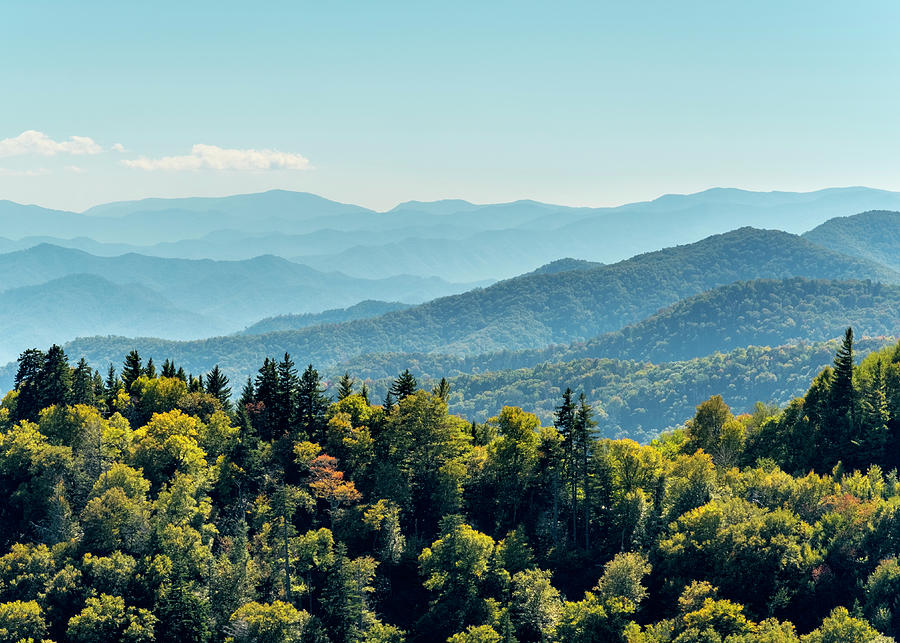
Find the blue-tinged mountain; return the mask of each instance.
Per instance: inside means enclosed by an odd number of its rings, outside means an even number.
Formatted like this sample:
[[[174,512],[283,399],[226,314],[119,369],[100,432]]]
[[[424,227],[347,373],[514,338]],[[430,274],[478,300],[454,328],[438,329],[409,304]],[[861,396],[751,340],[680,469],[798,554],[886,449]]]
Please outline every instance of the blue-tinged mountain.
[[[442,298],[405,310],[388,313],[379,317],[263,335],[223,337],[184,343],[118,338],[83,339],[69,346],[73,356],[85,355],[96,363],[105,363],[136,346],[144,354],[175,358],[196,373],[219,363],[232,375],[242,378],[257,368],[265,357],[291,352],[299,362],[325,367],[366,353],[395,352],[447,353],[458,356],[472,356],[491,352],[541,348],[586,340],[642,320],[680,300],[735,281],[765,278],[780,279],[789,277],[859,279],[900,284],[900,274],[871,261],[845,256],[785,232],[745,228],[687,245],[641,255],[614,265],[548,274],[530,274],[462,294]]]
[[[343,322],[380,316],[387,313],[411,308],[411,305],[398,302],[386,302],[374,300],[367,300],[346,308],[327,310],[320,313],[294,314],[276,316],[267,318],[249,326],[241,332],[246,335],[255,335],[281,331],[294,330],[325,324],[334,324]]]
[[[0,292],[0,358],[5,362],[16,358],[23,349],[30,347],[46,347],[51,344],[86,335],[130,333],[179,339],[194,339],[210,332],[225,332],[229,329],[225,322],[176,307],[159,292],[137,283],[114,283],[98,275],[74,274],[33,286],[27,286]]]
[[[100,276],[116,284],[139,283],[158,292],[177,307],[216,319],[236,331],[266,316],[289,313],[316,312],[339,305],[351,305],[366,299],[401,300],[419,302],[452,292],[464,290],[470,286],[449,284],[439,279],[402,276],[384,280],[352,278],[337,272],[324,273],[274,256],[263,256],[241,261],[224,261],[169,259],[133,254],[110,257],[98,257],[81,251],[44,244],[22,251],[0,254],[0,291],[25,286],[33,286],[71,274],[88,274]],[[211,327],[194,335],[210,334]]]
[[[879,262],[896,270],[900,270],[900,212],[892,211],[871,211],[851,216],[833,218],[802,235],[807,239],[817,244],[843,253],[868,259]]]

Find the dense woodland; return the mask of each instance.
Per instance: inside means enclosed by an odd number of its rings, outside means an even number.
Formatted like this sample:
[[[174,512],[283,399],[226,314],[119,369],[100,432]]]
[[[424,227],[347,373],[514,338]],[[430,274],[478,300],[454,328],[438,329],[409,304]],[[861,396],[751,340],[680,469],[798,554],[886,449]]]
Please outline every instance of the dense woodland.
[[[0,507],[0,641],[445,641],[810,642],[877,641],[900,633],[900,483],[896,471],[900,449],[900,344],[855,360],[852,332],[848,330],[829,367],[815,376],[806,394],[782,408],[758,404],[753,413],[735,416],[718,395],[701,402],[683,426],[646,444],[598,437],[595,422],[606,410],[590,405],[577,387],[559,394],[552,424],[511,405],[483,423],[448,414],[447,398],[457,393],[446,379],[427,391],[405,370],[379,400],[347,374],[330,398],[315,368],[297,369],[289,355],[266,360],[238,392],[218,368],[197,377],[167,360],[160,364],[131,351],[119,368],[95,373],[83,359],[72,367],[61,347],[27,351],[20,356],[15,387],[0,404],[0,489],[8,499]]]

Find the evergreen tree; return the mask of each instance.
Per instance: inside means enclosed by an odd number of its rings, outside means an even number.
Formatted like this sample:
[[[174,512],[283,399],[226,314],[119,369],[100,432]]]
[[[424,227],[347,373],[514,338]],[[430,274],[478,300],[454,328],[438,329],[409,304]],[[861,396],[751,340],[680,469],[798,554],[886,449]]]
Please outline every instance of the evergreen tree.
[[[568,387],[563,394],[563,402],[556,408],[554,425],[563,439],[563,449],[565,473],[570,489],[572,520],[572,533],[573,543],[577,542],[577,463],[575,455],[575,425],[576,407],[572,399],[573,392]]]
[[[367,384],[364,382],[361,386],[359,394],[368,405],[369,403],[369,390]]]
[[[144,374],[141,358],[137,350],[131,350],[125,358],[121,378],[123,385],[126,391],[130,391],[132,383],[137,380],[140,376]]]
[[[40,380],[40,402],[42,409],[55,404],[65,405],[70,403],[72,395],[72,374],[65,351],[55,343],[47,352],[44,365],[39,376]]]
[[[848,327],[845,332],[843,342],[834,359],[834,377],[831,387],[831,400],[833,413],[839,417],[846,416],[852,419],[855,394],[853,386],[853,330]]]
[[[354,379],[350,377],[348,372],[345,372],[339,381],[337,396],[338,402],[353,394]]]
[[[298,400],[300,381],[293,361],[287,351],[278,366],[278,376],[275,399],[276,407],[276,437],[292,435],[292,430],[298,416]]]
[[[415,377],[410,373],[409,369],[405,369],[393,383],[390,389],[391,394],[396,398],[398,402],[411,395],[418,389],[418,383]]]
[[[446,378],[442,377],[437,386],[433,388],[432,393],[436,396],[443,400],[444,402],[448,401],[450,391],[450,387],[449,383]]]
[[[176,371],[174,363],[167,358],[163,363],[161,371],[161,377],[172,378],[176,377]]]
[[[152,356],[148,360],[146,365],[144,369],[144,373],[147,377],[152,379],[156,378],[157,374],[156,367],[153,361]]]
[[[230,399],[232,390],[229,386],[229,378],[220,370],[218,365],[215,365],[211,371],[206,375],[206,392],[218,399],[224,409],[229,410],[231,405]]]
[[[181,380],[186,383],[187,383],[187,377],[186,373],[183,368],[184,367],[178,367],[178,368],[175,374],[175,377]]]
[[[279,389],[277,365],[275,361],[267,357],[257,375],[255,385],[255,401],[261,405],[257,416],[255,427],[263,440],[272,441],[275,437],[277,405],[277,397]]]
[[[245,384],[241,391],[241,395],[239,399],[239,404],[241,408],[246,408],[246,406],[255,402],[256,395],[253,383],[251,377],[248,376]]]
[[[192,374],[188,374],[188,391],[191,393],[200,393],[204,391],[204,387],[203,374],[199,375],[195,378]]]
[[[118,377],[114,366],[111,363],[108,368],[107,375],[104,385],[104,395],[106,406],[107,415],[111,415],[115,410],[115,401],[119,392],[123,386],[121,379]]]
[[[18,367],[15,379],[15,386],[18,391],[15,416],[17,420],[30,419],[36,418],[41,409],[40,375],[45,363],[45,353],[35,348],[24,350],[18,359]]]
[[[72,404],[82,404],[93,405],[95,400],[93,374],[84,357],[82,357],[72,372]]]
[[[387,415],[391,413],[394,407],[394,401],[390,388],[386,393],[382,406],[384,413]]]
[[[579,471],[584,497],[584,541],[586,550],[590,547],[590,512],[591,508],[589,476],[589,463],[592,457],[592,448],[594,440],[593,430],[597,423],[594,419],[595,414],[591,405],[587,403],[586,397],[582,391],[579,397],[579,402],[575,414],[573,427],[574,439],[574,445],[579,461]]]
[[[300,435],[320,444],[325,444],[325,429],[326,425],[325,414],[330,402],[323,393],[324,388],[318,372],[310,363],[300,378],[297,397],[297,416]]]

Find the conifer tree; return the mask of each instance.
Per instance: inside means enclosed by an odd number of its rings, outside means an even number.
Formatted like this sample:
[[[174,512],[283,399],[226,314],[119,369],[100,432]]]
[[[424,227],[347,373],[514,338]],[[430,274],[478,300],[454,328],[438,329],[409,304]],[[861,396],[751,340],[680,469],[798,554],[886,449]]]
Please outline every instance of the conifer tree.
[[[563,439],[563,451],[566,476],[570,489],[572,520],[572,534],[573,542],[577,542],[577,464],[575,454],[575,437],[574,433],[575,425],[576,407],[572,399],[573,392],[568,387],[563,394],[563,401],[556,409],[554,425]]]
[[[300,382],[295,365],[290,355],[286,352],[282,360],[278,365],[278,377],[275,400],[276,406],[276,432],[279,437],[290,435],[298,415],[298,395]]]
[[[390,388],[386,393],[382,406],[384,413],[387,415],[391,413],[393,409],[394,405],[394,401]]]
[[[41,409],[40,375],[45,363],[45,353],[35,348],[24,350],[18,359],[18,367],[15,379],[15,386],[18,391],[18,396],[16,406],[16,419],[19,420],[36,418]]]
[[[393,383],[390,389],[391,394],[396,398],[398,402],[411,395],[418,389],[418,383],[415,377],[410,373],[409,369],[405,369]]]
[[[369,390],[367,384],[364,382],[361,386],[359,394],[368,405],[369,403]]]
[[[87,363],[84,357],[82,357],[72,372],[72,404],[82,404],[93,405],[95,400],[93,376],[92,370]]]
[[[186,373],[183,368],[184,367],[178,367],[178,368],[175,374],[175,377],[181,380],[186,383],[187,383],[187,377]]]
[[[345,372],[339,381],[337,396],[338,402],[353,394],[354,379],[350,377],[348,372]]]
[[[144,373],[148,378],[152,379],[156,378],[157,374],[156,367],[153,361],[152,356],[148,360],[146,365],[144,369]]]
[[[165,359],[162,366],[161,373],[161,377],[172,378],[176,377],[176,371],[174,363],[168,359]]]
[[[432,391],[433,395],[437,396],[445,402],[447,402],[449,397],[450,390],[450,386],[448,382],[445,377],[442,377],[437,386],[434,387]]]
[[[579,471],[584,497],[584,541],[586,550],[590,547],[590,505],[589,463],[592,455],[592,448],[594,439],[593,430],[597,423],[594,419],[594,411],[591,405],[587,403],[586,397],[582,391],[579,397],[579,401],[574,420],[574,444],[579,460]]]
[[[228,386],[229,378],[220,370],[218,365],[215,365],[211,371],[206,375],[206,392],[218,399],[224,409],[230,409],[230,400],[232,389]]]
[[[111,415],[115,410],[115,402],[119,392],[123,386],[120,378],[118,377],[114,366],[111,363],[108,368],[107,375],[104,385],[104,395],[107,415]]]
[[[126,391],[130,391],[132,383],[138,379],[144,372],[141,358],[137,350],[131,350],[125,358],[121,378],[123,385]]]
[[[261,438],[270,441],[275,438],[275,428],[276,414],[278,406],[277,397],[279,389],[278,380],[278,369],[275,361],[267,357],[257,375],[255,385],[255,397],[254,401],[261,404],[260,411],[258,415],[256,428]]]
[[[241,395],[239,399],[239,404],[241,408],[246,408],[246,406],[255,402],[256,395],[253,383],[251,377],[248,376],[243,388],[242,387]]]
[[[325,440],[325,429],[326,425],[325,414],[329,404],[327,397],[323,393],[324,388],[318,372],[310,363],[300,378],[297,394],[297,418],[301,435],[307,436],[310,440],[324,444]]]
[[[72,393],[72,375],[66,354],[60,346],[54,344],[47,352],[44,365],[39,376],[41,382],[39,399],[42,408],[57,404],[61,405],[70,404]]]
[[[834,359],[834,377],[831,388],[832,409],[837,417],[848,416],[852,421],[854,399],[855,395],[853,387],[853,330],[848,327],[845,332],[843,342]]]

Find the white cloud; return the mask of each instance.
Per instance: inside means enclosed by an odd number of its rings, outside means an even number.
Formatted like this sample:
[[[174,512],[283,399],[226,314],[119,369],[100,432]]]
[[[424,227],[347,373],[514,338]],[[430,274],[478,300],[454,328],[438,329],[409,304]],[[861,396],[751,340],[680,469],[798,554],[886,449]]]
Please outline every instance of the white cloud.
[[[0,176],[17,177],[31,177],[45,175],[50,173],[48,169],[44,168],[29,170],[15,170],[4,168],[0,168]]]
[[[88,171],[81,167],[73,165],[69,165],[65,167],[65,170],[72,173],[77,173],[79,174],[84,173]]]
[[[55,141],[42,132],[29,130],[15,137],[0,140],[0,157],[7,157],[27,155],[53,156],[60,153],[64,153],[76,155],[89,155],[98,154],[103,151],[102,147],[90,138],[81,136],[72,136],[66,141]]]
[[[117,152],[124,152],[126,151],[124,145],[120,143],[115,143],[111,146],[111,150]]]
[[[200,169],[261,171],[266,170],[304,170],[312,168],[309,161],[301,155],[270,150],[238,149],[225,149],[214,145],[196,144],[192,148],[191,154],[182,156],[172,156],[155,159],[141,158],[121,161],[125,166],[146,170],[196,170]]]

